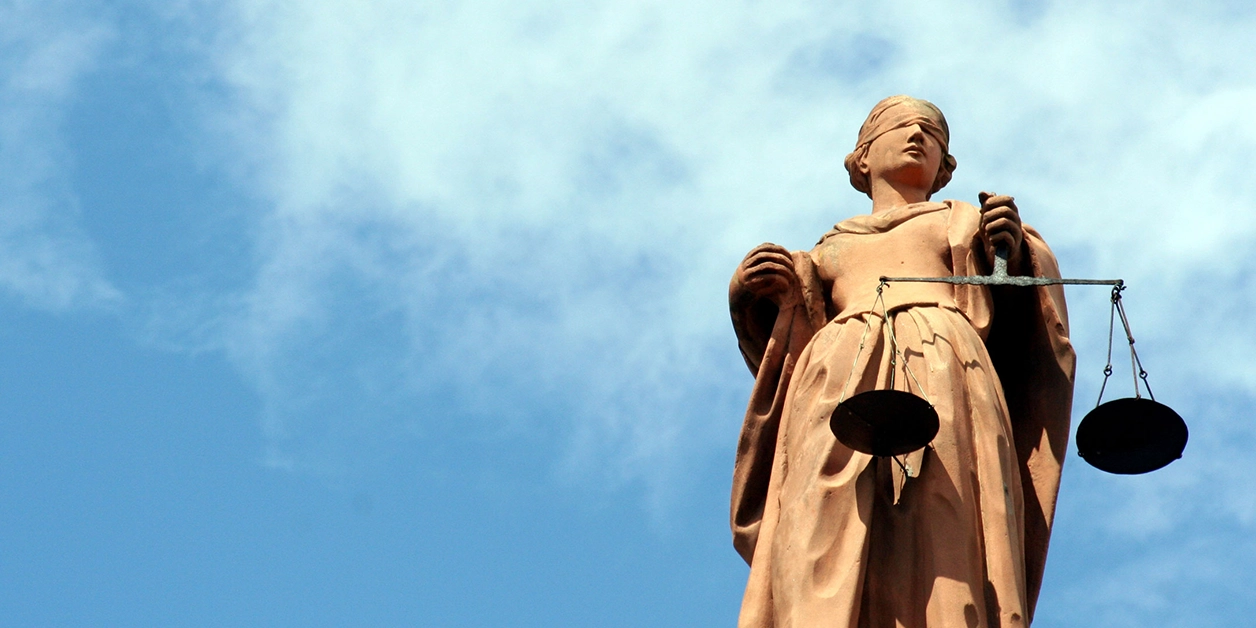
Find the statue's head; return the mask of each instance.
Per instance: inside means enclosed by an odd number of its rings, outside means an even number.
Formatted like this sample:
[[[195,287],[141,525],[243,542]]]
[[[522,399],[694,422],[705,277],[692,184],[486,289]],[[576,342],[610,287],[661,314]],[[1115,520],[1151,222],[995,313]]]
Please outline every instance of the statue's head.
[[[885,98],[874,107],[861,127],[855,148],[844,160],[853,188],[871,196],[871,183],[868,163],[869,151],[875,141],[890,132],[915,126],[932,138],[940,146],[941,155],[929,194],[936,192],[948,183],[956,166],[956,159],[949,154],[949,128],[941,111],[930,102],[902,95]]]

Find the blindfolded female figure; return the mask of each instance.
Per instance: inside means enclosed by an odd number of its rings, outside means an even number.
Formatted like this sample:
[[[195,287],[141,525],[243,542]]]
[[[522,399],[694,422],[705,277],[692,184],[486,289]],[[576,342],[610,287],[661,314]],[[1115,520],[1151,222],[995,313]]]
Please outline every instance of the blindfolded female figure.
[[[996,244],[1009,247],[1009,273],[1059,277],[1056,261],[1038,233],[1022,224],[1012,198],[982,194],[982,208],[958,201],[929,202],[932,194],[948,183],[957,161],[949,154],[949,128],[941,112],[929,102],[899,95],[879,102],[862,125],[856,146],[845,162],[852,185],[872,198],[872,212],[838,223],[810,252],[792,252],[771,243],[754,248],[738,268],[730,285],[730,305],[741,350],[756,379],[739,442],[732,494],[734,545],[751,567],[740,618],[742,627],[928,627],[1028,626],[1041,580],[1068,430],[1074,362],[1062,289],[1058,286],[1027,289],[929,283],[891,283],[877,302],[879,277],[968,275],[988,273]],[[940,429],[931,446],[897,458],[880,458],[853,451],[835,439],[827,423],[839,401],[864,391],[887,388],[891,382],[929,400],[939,414]],[[893,361],[891,327],[902,357]]]

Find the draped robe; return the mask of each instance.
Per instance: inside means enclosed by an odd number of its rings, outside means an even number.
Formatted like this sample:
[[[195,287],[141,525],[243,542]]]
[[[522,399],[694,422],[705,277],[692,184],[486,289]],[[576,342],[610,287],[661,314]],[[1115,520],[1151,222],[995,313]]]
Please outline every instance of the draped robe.
[[[986,274],[978,209],[963,202],[919,203],[841,222],[811,251],[792,254],[799,281],[782,306],[732,290],[731,311],[741,350],[756,379],[740,436],[734,472],[731,517],[735,548],[751,567],[738,624],[744,627],[983,627],[1028,626],[1040,586],[1068,432],[1074,364],[1062,287],[995,287],[924,283],[890,283],[877,303],[878,277]],[[834,438],[827,423],[839,401],[863,391],[887,387],[892,379],[895,387],[927,398],[939,414],[940,430],[929,447],[898,458],[878,458],[850,450]],[[1056,260],[1037,232],[1025,227],[1023,266],[1035,276],[1059,277]],[[891,345],[887,317],[902,355],[891,378]]]

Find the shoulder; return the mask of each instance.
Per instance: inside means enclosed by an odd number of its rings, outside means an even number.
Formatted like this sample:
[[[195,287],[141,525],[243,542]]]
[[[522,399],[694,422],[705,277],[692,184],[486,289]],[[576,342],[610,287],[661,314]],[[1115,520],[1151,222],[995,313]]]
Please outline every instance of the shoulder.
[[[981,230],[981,210],[968,202],[951,199],[941,201],[949,208],[948,215],[948,224],[952,239],[958,237],[965,238],[970,237]]]
[[[941,202],[949,207],[952,215],[956,214],[980,217],[980,209],[973,205],[964,201],[952,199],[946,199]]]
[[[826,243],[827,240],[842,232],[839,228],[841,223],[839,223],[821,236],[812,250],[813,253]]]

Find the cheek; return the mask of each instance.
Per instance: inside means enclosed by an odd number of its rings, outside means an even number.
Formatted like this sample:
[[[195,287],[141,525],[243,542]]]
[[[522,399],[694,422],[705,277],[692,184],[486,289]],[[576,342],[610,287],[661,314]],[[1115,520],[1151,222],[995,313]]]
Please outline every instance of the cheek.
[[[873,146],[869,156],[871,161],[875,159],[875,163],[879,164],[883,167],[888,164],[892,164],[898,156],[894,148],[889,142],[882,143],[878,146]]]
[[[940,147],[937,147],[930,152],[930,157],[931,163],[935,169],[940,171],[942,167],[943,155]]]

